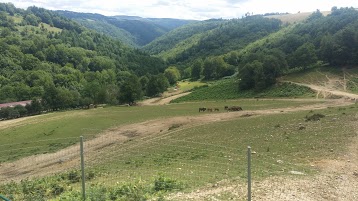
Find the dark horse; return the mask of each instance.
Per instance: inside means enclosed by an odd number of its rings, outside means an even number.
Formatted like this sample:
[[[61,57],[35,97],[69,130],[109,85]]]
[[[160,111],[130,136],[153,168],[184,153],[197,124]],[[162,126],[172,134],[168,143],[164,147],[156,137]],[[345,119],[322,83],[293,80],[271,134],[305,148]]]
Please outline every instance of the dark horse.
[[[239,111],[243,110],[242,107],[236,106],[231,106],[233,107],[228,107],[227,111],[228,110],[229,111]]]
[[[199,112],[205,112],[206,110],[206,108],[199,108]]]

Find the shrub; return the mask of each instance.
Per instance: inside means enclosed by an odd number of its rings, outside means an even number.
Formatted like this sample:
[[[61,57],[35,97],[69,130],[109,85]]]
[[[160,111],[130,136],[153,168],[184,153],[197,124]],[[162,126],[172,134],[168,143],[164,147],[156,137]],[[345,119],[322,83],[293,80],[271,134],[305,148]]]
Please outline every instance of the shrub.
[[[162,175],[159,176],[159,177],[155,179],[154,184],[154,190],[157,191],[163,191],[167,192],[175,190],[179,190],[183,188],[183,185],[181,183],[169,178],[167,178]]]
[[[325,117],[325,115],[317,113],[314,114],[309,116],[310,115],[306,115],[305,119],[307,120],[305,121],[319,121],[320,119]]]
[[[78,171],[70,171],[67,176],[67,178],[70,182],[71,183],[76,183],[80,181],[80,176]]]

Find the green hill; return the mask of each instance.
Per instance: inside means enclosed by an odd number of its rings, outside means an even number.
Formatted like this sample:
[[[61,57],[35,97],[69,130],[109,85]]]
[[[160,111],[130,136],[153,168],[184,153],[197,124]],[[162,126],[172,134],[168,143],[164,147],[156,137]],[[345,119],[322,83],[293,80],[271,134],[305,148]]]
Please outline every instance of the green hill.
[[[166,34],[158,38],[149,44],[144,47],[143,49],[151,54],[155,55],[160,54],[165,54],[165,52],[169,52],[174,51],[175,47],[179,44],[183,43],[188,40],[198,35],[200,35],[206,32],[216,28],[221,24],[222,24],[223,20],[207,20],[205,21],[197,22],[186,25],[173,30]],[[188,43],[186,48],[189,48],[194,44]],[[194,40],[198,42],[198,39]]]
[[[56,13],[76,21],[82,25],[86,27],[108,35],[134,47],[139,47],[145,45],[149,43],[158,37],[166,33],[171,30],[194,21],[192,20],[187,20],[164,18],[143,18],[135,16],[106,16],[98,14],[86,13],[80,13],[69,11],[56,11]]]
[[[35,7],[30,7],[26,10],[20,9],[9,3],[0,3],[0,102],[9,102],[36,99],[41,99],[46,110],[54,110],[80,107],[92,104],[108,103],[115,104],[131,97],[125,96],[125,92],[133,88],[124,87],[130,77],[139,91],[137,91],[136,99],[144,94],[143,88],[139,82],[138,76],[146,75],[148,77],[164,72],[165,64],[161,59],[152,57],[145,53],[135,49],[130,48],[122,43],[107,36],[88,29],[69,19],[61,16],[51,11]],[[1,110],[0,118],[10,115]],[[14,114],[15,118],[19,114]]]
[[[145,47],[144,50],[146,50],[152,54],[157,54],[168,60],[171,64],[180,63],[187,63],[199,58],[205,58],[209,56],[216,56],[225,54],[233,50],[238,50],[243,48],[250,43],[255,41],[271,33],[279,30],[281,22],[276,19],[270,19],[259,16],[255,16],[242,19],[222,20],[211,20],[193,24],[191,24],[173,31],[163,36]]]

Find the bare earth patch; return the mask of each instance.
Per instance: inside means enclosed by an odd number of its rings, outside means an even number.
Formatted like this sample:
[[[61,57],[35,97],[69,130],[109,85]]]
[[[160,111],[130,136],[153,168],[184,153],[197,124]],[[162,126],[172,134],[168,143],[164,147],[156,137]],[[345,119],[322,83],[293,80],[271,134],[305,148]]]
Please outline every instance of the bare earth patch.
[[[312,164],[321,170],[320,173],[312,177],[308,177],[303,175],[294,175],[287,177],[272,177],[262,181],[253,183],[253,200],[263,200],[267,201],[274,200],[342,200],[352,201],[358,199],[358,136],[350,144],[349,151],[333,161],[329,160],[318,161]],[[86,141],[85,148],[89,160],[97,160],[95,159],[104,155],[106,148],[123,143],[131,138],[142,139],[148,138],[162,132],[170,132],[169,129],[174,124],[181,125],[179,129],[184,129],[214,122],[223,121],[239,118],[254,118],[255,116],[321,109],[331,107],[346,106],[354,103],[341,98],[336,100],[328,100],[323,103],[319,103],[308,105],[301,107],[291,107],[276,109],[207,114],[196,116],[191,116],[175,117],[163,119],[157,119],[110,129],[94,138]],[[22,179],[34,177],[39,177],[61,172],[73,168],[79,168],[79,145],[77,144],[54,153],[35,155],[12,162],[4,163],[0,164],[0,182],[18,181]],[[234,184],[223,181],[212,187],[207,187],[194,192],[185,194],[181,193],[170,196],[171,200],[215,200],[218,195],[226,195],[234,200],[244,200],[246,195],[246,186],[242,181]],[[333,93],[352,98],[358,98],[358,95],[341,92],[329,91]],[[157,101],[155,104],[167,103],[169,99],[177,97],[171,97],[168,99]],[[356,129],[358,135],[358,115],[353,123]],[[17,123],[21,123],[21,120],[17,121],[12,121],[8,126]]]
[[[91,161],[99,157],[104,153],[103,148],[122,143],[132,138],[140,139],[149,137],[168,130],[172,125],[177,124],[181,125],[180,129],[184,129],[214,122],[231,120],[237,118],[248,118],[245,116],[253,116],[275,114],[289,112],[308,110],[323,109],[328,107],[343,106],[348,105],[353,103],[342,100],[330,100],[325,102],[301,107],[292,107],[275,109],[235,112],[208,114],[197,116],[191,116],[175,117],[163,119],[157,119],[110,129],[99,135],[96,138],[86,141],[85,145],[85,149],[88,156],[94,159],[86,158]],[[43,176],[61,172],[79,166],[79,145],[77,144],[61,150],[55,153],[43,154],[35,155],[18,160],[18,161],[0,164],[0,181],[3,182],[11,180],[20,180],[26,178]]]

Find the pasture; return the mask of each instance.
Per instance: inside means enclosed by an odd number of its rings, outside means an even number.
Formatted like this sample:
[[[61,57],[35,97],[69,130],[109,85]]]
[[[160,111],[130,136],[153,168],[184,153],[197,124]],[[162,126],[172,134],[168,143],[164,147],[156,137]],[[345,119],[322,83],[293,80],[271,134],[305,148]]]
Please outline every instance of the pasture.
[[[186,96],[181,97],[172,101],[172,102],[176,103],[181,102],[195,101],[210,100],[226,100],[244,98],[251,98],[255,97],[260,98],[288,98],[286,97],[295,98],[309,98],[315,97],[315,93],[311,89],[293,84],[285,83],[279,83],[262,91],[257,92],[253,90],[238,91],[238,85],[235,79],[228,79],[214,82],[209,85],[207,85],[194,89],[192,93]]]
[[[109,107],[86,110],[76,110],[50,113],[38,116],[31,117],[0,122],[0,135],[2,142],[0,149],[1,154],[0,161],[14,160],[24,156],[42,153],[52,152],[78,142],[78,137],[82,135],[94,135],[99,134],[108,129],[155,119],[164,119],[169,117],[182,116],[190,116],[201,115],[198,111],[198,107],[217,107],[222,110],[218,112],[224,112],[224,106],[229,105],[239,105],[246,110],[254,110],[306,105],[312,103],[318,103],[314,100],[308,100],[307,102],[293,101],[287,101],[263,100],[259,101],[245,100],[236,100],[232,101],[211,101],[203,102],[174,104],[162,106],[124,107]],[[37,142],[35,147],[32,142]]]
[[[358,93],[358,70],[355,68],[347,68],[343,70],[331,67],[323,67],[319,68],[309,69],[308,70],[290,75],[285,76],[281,78],[281,80],[301,83],[312,84],[320,86],[324,86],[328,88],[337,89],[342,91],[346,91],[354,93]]]
[[[187,125],[174,123],[167,129],[151,135],[137,137],[133,136],[125,142],[104,147],[94,152],[86,152],[86,169],[93,174],[93,178],[88,181],[90,196],[102,194],[108,198],[114,187],[121,185],[125,185],[133,187],[153,186],[153,181],[160,181],[169,185],[171,189],[167,191],[135,191],[145,197],[167,196],[169,191],[176,190],[187,192],[197,189],[206,190],[219,182],[244,184],[246,176],[246,146],[251,145],[255,153],[252,158],[253,164],[253,176],[256,182],[274,176],[286,177],[290,175],[291,170],[302,172],[307,176],[313,175],[319,172],[319,168],[311,165],[323,159],[334,159],[344,154],[351,139],[356,136],[355,129],[358,111],[357,105],[312,111],[300,111],[284,113],[268,113],[262,112],[251,115],[244,115],[247,110],[253,111],[275,109],[280,110],[287,107],[295,108],[323,102],[314,100],[299,100],[295,101],[285,100],[251,100],[215,101],[174,104],[162,106],[130,107],[112,107],[89,110],[58,112],[26,119],[16,122],[0,122],[1,137],[5,140],[5,144],[19,143],[10,147],[0,146],[2,153],[8,149],[17,149],[24,148],[29,141],[49,140],[59,138],[73,138],[73,143],[77,142],[79,134],[94,137],[106,130],[150,120],[168,121],[171,117],[196,118],[209,121]],[[243,115],[238,118],[218,121],[209,120],[211,115],[225,115],[223,108],[228,105],[239,105],[245,110],[237,113]],[[75,183],[70,186],[64,184],[64,193],[61,197],[70,196],[80,198],[79,183]],[[65,144],[50,150],[52,145],[45,141],[35,153],[51,152],[68,145]],[[207,112],[203,113],[198,112],[198,107],[220,107],[220,111],[211,113]],[[324,114],[320,121],[306,121],[306,117],[315,114]],[[17,157],[23,157],[29,153],[17,151]],[[51,176],[48,180],[61,180]],[[15,152],[5,154],[9,157]],[[98,140],[109,140],[104,138]]]

